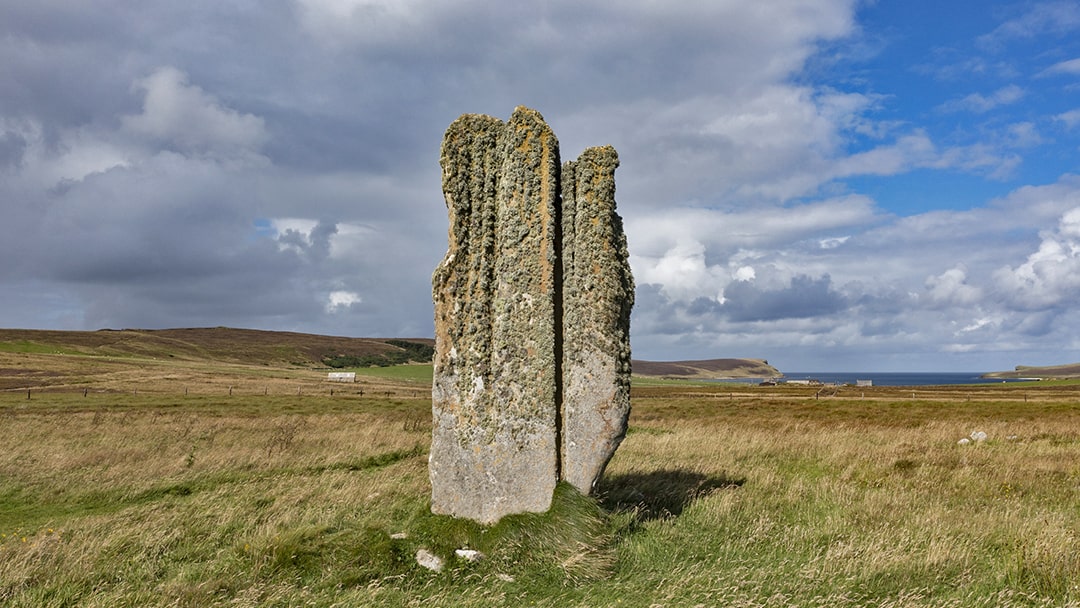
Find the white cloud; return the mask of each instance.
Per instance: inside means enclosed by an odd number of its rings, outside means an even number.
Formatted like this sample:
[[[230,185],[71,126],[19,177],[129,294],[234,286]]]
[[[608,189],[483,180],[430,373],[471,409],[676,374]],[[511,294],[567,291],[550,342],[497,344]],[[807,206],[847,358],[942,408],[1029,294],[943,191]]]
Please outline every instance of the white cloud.
[[[1005,138],[1008,145],[1025,148],[1030,148],[1045,143],[1044,139],[1039,133],[1034,123],[1026,121],[1012,124],[1007,127]]]
[[[879,218],[873,201],[865,197],[852,195],[792,206],[766,205],[739,208],[731,210],[685,207],[636,211],[624,220],[633,251],[637,255],[655,256],[685,242],[711,245],[727,252],[743,249],[762,248],[789,244],[809,238],[816,234],[840,231],[875,224]]]
[[[725,303],[724,290],[733,282],[754,282],[761,292],[753,297],[757,301],[775,295],[789,298],[795,289],[810,288],[820,297],[821,284],[800,282],[800,277],[819,276],[826,273],[825,266],[816,261],[813,252],[835,251],[847,242],[850,236],[820,236],[838,231],[863,230],[880,221],[870,201],[860,197],[846,197],[816,203],[786,207],[764,207],[732,211],[686,208],[634,215],[626,221],[633,271],[638,285],[654,284],[663,296],[674,302],[688,303],[701,298]]]
[[[1041,75],[1058,75],[1062,74],[1071,75],[1080,75],[1080,58],[1073,59],[1056,63],[1039,74]]]
[[[678,300],[687,300],[704,295],[713,296],[718,293],[724,281],[719,268],[707,264],[705,257],[705,245],[693,239],[684,239],[665,251],[661,255],[653,257],[638,255],[633,255],[635,281],[659,285],[668,297]]]
[[[898,139],[895,144],[877,147],[867,151],[854,154],[837,160],[831,174],[837,178],[861,175],[893,175],[910,170],[914,167],[937,163],[940,155],[930,138],[924,132],[917,132]]]
[[[1056,115],[1054,118],[1059,121],[1064,123],[1068,129],[1072,129],[1079,125],[1080,125],[1080,109],[1075,109]]]
[[[363,298],[357,293],[344,290],[337,290],[329,293],[326,305],[326,311],[331,314],[342,312],[355,304],[359,304],[363,302]]]
[[[997,328],[1000,323],[1000,318],[990,317],[981,317],[975,319],[969,324],[963,327],[959,331],[959,333],[969,333],[984,330]],[[969,346],[976,346],[974,345],[966,345]]]
[[[1001,106],[1015,104],[1026,96],[1026,90],[1016,85],[1008,85],[997,90],[987,96],[977,93],[971,94],[963,98],[950,101],[942,105],[941,109],[945,111],[969,111],[977,113],[985,113]]]
[[[174,67],[163,67],[135,83],[136,89],[145,93],[141,114],[124,116],[121,123],[128,132],[138,135],[148,137],[186,152],[232,155],[249,153],[257,149],[269,138],[262,118],[228,108],[212,95],[189,83],[186,74]]]
[[[966,271],[963,265],[958,265],[938,275],[927,278],[926,283],[929,298],[935,305],[964,306],[974,305],[980,301],[983,295],[980,289],[968,284]]]
[[[734,272],[733,278],[737,281],[752,281],[756,275],[754,268],[748,265],[746,266],[741,266]]]
[[[1046,34],[1061,35],[1080,28],[1080,7],[1070,0],[1052,0],[1025,5],[1025,12],[1004,22],[988,34],[979,38],[979,42],[985,47],[993,48],[1013,39],[1027,39]]]
[[[1025,262],[1015,267],[1008,266],[1000,269],[994,275],[1002,291],[1012,305],[1024,310],[1035,310],[1051,308],[1075,302],[1080,295],[1080,206],[1063,214],[1056,230],[1043,232],[1038,250],[1029,255]]]

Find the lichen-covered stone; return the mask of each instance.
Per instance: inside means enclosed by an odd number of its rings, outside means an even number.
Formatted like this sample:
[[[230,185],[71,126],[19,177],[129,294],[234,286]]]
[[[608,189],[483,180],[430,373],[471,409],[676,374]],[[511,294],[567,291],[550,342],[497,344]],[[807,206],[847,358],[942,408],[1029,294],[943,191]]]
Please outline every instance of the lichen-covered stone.
[[[556,383],[555,374],[556,229],[559,164],[557,139],[539,114],[531,109],[518,108],[507,123],[486,116],[465,115],[449,126],[442,146],[443,187],[450,218],[449,251],[433,276],[436,328],[433,392],[434,427],[430,461],[433,512],[491,523],[510,513],[545,511],[549,506],[557,477]]]
[[[429,468],[432,485],[432,512],[492,523],[511,513],[545,511],[550,505],[556,481],[564,478],[588,494],[625,434],[629,405],[630,358],[629,317],[634,292],[621,220],[615,212],[614,173],[619,161],[612,147],[590,148],[577,160],[560,167],[558,140],[538,112],[519,106],[507,123],[482,115],[464,115],[449,126],[443,141],[440,161],[450,226],[448,253],[433,275],[436,335],[433,389],[433,433]]]
[[[616,212],[614,173],[620,162],[614,148],[607,146],[586,149],[577,160],[565,163],[562,170],[563,284],[563,387],[561,476],[587,495],[592,491],[625,434],[630,407],[631,356],[629,334],[630,314],[634,299],[634,285],[628,261],[628,252],[621,219]]]

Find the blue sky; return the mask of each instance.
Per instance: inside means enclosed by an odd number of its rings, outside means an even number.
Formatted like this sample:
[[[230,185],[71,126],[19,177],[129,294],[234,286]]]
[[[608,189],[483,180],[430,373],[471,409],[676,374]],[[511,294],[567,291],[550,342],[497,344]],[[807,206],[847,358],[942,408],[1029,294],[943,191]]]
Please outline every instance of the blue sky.
[[[560,138],[563,158],[575,158],[585,146],[611,144],[620,152],[617,199],[625,222],[638,292],[631,330],[635,357],[651,360],[760,356],[787,371],[986,371],[1080,360],[1080,2],[860,2],[855,0],[689,1],[685,2],[562,0],[519,4],[481,1],[363,0],[0,2],[0,202],[4,217],[0,247],[0,327],[71,329],[231,326],[355,336],[431,336],[430,274],[446,250],[446,215],[439,184],[438,149],[444,128],[466,111],[507,117],[517,104],[539,109]]]

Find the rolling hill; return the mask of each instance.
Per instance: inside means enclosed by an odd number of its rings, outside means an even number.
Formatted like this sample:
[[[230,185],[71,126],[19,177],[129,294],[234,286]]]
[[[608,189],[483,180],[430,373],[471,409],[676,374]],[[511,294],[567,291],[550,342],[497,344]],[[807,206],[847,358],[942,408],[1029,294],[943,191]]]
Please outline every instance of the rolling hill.
[[[669,378],[702,379],[754,378],[772,378],[784,376],[781,372],[768,364],[767,360],[758,359],[722,358],[720,359],[662,362],[634,360],[632,364],[634,374],[639,376]]]
[[[1063,379],[1080,378],[1080,363],[1073,363],[1053,366],[1027,366],[1019,365],[1012,371],[991,372],[983,375],[983,377],[990,378],[1030,378],[1053,379]]]
[[[337,337],[303,333],[214,327],[209,328],[157,329],[153,330],[135,329],[83,331],[0,329],[0,355],[65,355],[97,366],[144,365],[152,361],[160,365],[175,362],[230,364],[285,368],[324,369],[333,358],[389,357],[404,350],[393,339]],[[634,375],[658,378],[712,379],[720,378],[779,377],[783,374],[762,359],[728,359],[662,362],[633,360]],[[50,359],[38,357],[33,363],[25,361],[17,365],[10,361],[0,369],[0,388],[24,386],[29,378],[36,384],[65,383]],[[408,342],[434,345],[431,338],[406,338]]]
[[[0,329],[0,351],[109,356],[126,356],[188,360],[207,360],[223,362],[267,365],[324,366],[324,358],[340,355],[383,355],[403,349],[390,343],[388,339],[335,337],[300,333],[215,327],[199,328],[147,330],[135,329],[83,331]],[[415,338],[407,341],[434,344],[431,338]]]

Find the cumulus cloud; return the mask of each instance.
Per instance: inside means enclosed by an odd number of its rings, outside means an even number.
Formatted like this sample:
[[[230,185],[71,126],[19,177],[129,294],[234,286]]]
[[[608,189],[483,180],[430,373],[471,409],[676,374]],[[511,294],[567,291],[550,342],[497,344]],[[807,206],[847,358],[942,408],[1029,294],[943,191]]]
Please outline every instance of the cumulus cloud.
[[[1063,304],[1075,302],[1080,294],[1080,206],[1063,213],[1056,230],[1042,233],[1038,249],[1030,254],[1025,262],[1015,267],[1008,266],[1000,269],[994,275],[1000,285],[1001,292],[1013,306],[1023,310],[1037,310],[1058,307]]]
[[[225,106],[217,99],[200,88],[189,83],[187,75],[174,67],[163,67],[136,82],[135,87],[144,94],[142,113],[122,117],[123,127],[134,134],[154,139],[160,144],[186,152],[202,154],[238,154],[257,150],[268,137],[263,119],[251,114],[241,113]]]
[[[968,284],[966,271],[963,265],[958,265],[938,275],[927,278],[926,283],[929,298],[934,305],[941,306],[968,306],[978,303],[982,297],[981,289]]]

